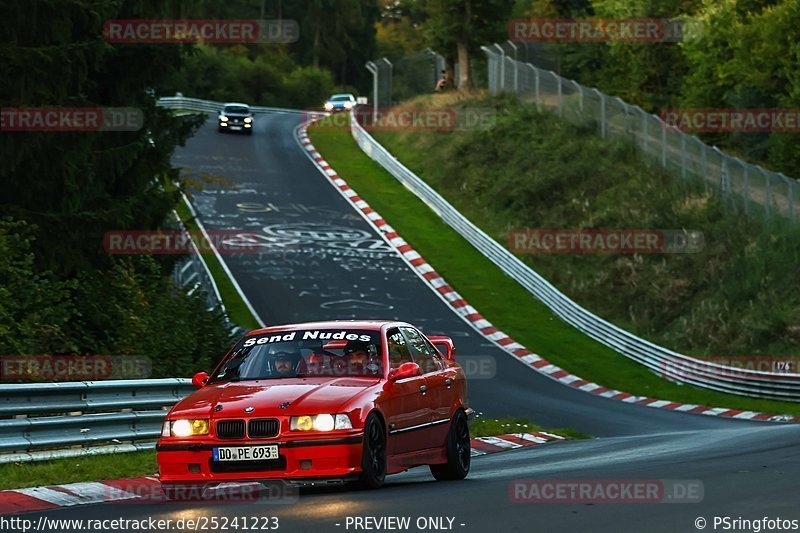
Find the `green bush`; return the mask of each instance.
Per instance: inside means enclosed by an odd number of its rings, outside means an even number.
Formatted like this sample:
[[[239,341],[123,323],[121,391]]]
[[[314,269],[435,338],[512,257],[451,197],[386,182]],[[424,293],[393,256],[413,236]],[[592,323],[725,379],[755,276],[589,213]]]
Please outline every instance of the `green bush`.
[[[74,354],[79,355],[132,355],[148,357],[152,361],[153,377],[187,377],[199,370],[208,369],[224,354],[231,340],[220,313],[207,313],[203,294],[188,295],[174,286],[170,278],[163,275],[162,266],[151,256],[135,256],[112,260],[112,268],[105,270],[84,270],[75,279],[60,281],[48,272],[34,273],[33,256],[30,252],[33,228],[25,223],[5,219],[0,222],[0,355]]]

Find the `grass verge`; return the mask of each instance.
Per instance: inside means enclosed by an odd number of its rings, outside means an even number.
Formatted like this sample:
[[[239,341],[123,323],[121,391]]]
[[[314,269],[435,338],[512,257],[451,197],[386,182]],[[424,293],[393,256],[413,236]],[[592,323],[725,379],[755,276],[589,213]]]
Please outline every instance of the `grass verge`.
[[[477,437],[494,436],[506,434],[538,432],[544,431],[565,437],[567,439],[587,439],[592,438],[588,435],[580,432],[571,428],[548,429],[544,430],[536,424],[528,420],[519,418],[503,418],[499,419],[485,418],[475,418],[470,425],[470,433],[473,438]]]
[[[347,129],[316,129],[311,127],[309,134],[316,148],[336,171],[376,210],[472,305],[493,324],[536,353],[567,370],[602,385],[635,394],[679,402],[775,413],[800,414],[800,404],[748,398],[679,385],[660,378],[643,367],[584,335],[553,315],[551,311],[516,282],[502,273],[497,267],[448,226],[420,200],[360,150]]]
[[[151,476],[157,473],[156,451],[141,451],[137,452],[103,455],[98,455],[76,458],[68,458],[39,462],[9,463],[0,465],[0,490],[12,489],[90,481],[107,480],[129,477]]]
[[[260,326],[241,297],[215,254],[211,253],[203,253],[202,258],[206,263],[216,283],[230,320],[235,324],[248,329],[256,329]],[[192,238],[200,250],[207,250],[210,248],[201,241],[205,239],[199,232],[199,228],[187,205],[182,200],[175,209],[179,217],[186,228],[191,231]]]

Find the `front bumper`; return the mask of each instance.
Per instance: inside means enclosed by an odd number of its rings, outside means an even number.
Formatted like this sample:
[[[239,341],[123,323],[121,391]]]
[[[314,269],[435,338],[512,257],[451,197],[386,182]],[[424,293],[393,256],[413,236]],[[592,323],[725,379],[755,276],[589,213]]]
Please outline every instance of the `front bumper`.
[[[169,484],[202,484],[232,481],[249,481],[275,479],[303,480],[314,479],[338,479],[352,477],[361,472],[363,433],[351,433],[343,435],[285,440],[260,440],[232,441],[211,440],[199,442],[189,441],[160,440],[156,447],[161,482]],[[213,447],[266,445],[279,444],[279,460],[247,462],[215,462],[212,458]]]

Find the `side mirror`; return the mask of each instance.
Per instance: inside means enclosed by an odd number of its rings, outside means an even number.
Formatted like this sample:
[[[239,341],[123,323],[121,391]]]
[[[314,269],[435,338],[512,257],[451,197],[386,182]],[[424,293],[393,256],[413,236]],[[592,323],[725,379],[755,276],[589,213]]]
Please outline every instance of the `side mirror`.
[[[208,382],[210,377],[209,377],[208,373],[204,372],[198,372],[193,376],[192,381],[192,385],[196,387],[201,388],[205,386]]]
[[[456,349],[453,341],[450,337],[441,335],[443,336],[429,336],[428,338],[430,341],[447,360],[455,360]]]
[[[396,369],[391,372],[390,377],[391,381],[396,381],[402,379],[404,379],[421,375],[421,370],[418,364],[413,362],[407,362],[402,364]]]

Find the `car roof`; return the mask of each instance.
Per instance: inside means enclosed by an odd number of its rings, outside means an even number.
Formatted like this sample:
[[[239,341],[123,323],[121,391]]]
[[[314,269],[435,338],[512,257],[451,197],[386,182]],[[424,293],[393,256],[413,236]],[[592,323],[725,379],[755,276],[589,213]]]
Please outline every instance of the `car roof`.
[[[386,325],[408,326],[411,325],[404,322],[392,320],[334,320],[330,321],[320,321],[270,326],[248,332],[248,335],[285,331],[311,329],[332,329],[343,328],[373,330],[377,331]]]
[[[249,107],[249,105],[244,103],[230,102],[222,104],[224,107],[233,106]]]
[[[342,97],[342,96],[354,98],[356,97],[351,93],[340,93],[338,94],[332,94],[330,98],[338,97]]]

